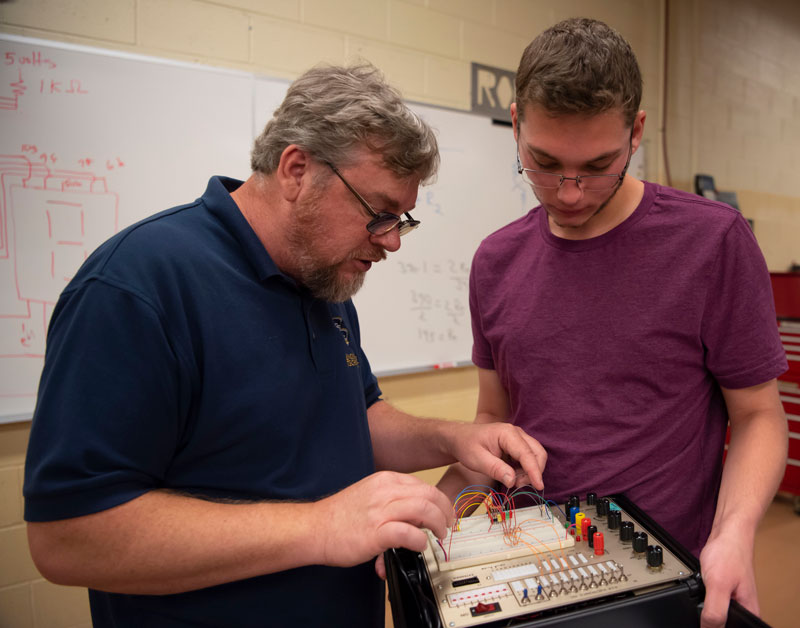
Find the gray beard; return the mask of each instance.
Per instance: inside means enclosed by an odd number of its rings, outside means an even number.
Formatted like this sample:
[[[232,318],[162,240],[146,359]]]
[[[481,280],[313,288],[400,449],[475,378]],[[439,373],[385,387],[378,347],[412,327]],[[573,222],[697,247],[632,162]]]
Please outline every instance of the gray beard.
[[[360,273],[348,279],[340,277],[338,271],[339,265],[327,266],[316,268],[311,259],[300,260],[300,266],[297,280],[310,291],[315,298],[328,302],[337,303],[346,301],[356,294],[364,282],[366,273]]]
[[[344,278],[339,275],[339,267],[357,257],[362,251],[355,252],[342,261],[332,265],[324,265],[318,260],[314,244],[325,238],[326,234],[319,226],[316,215],[324,194],[320,192],[313,195],[303,206],[299,207],[287,234],[287,241],[294,252],[294,267],[293,278],[307,289],[315,298],[328,302],[337,303],[347,301],[362,287],[366,273],[361,272],[350,278]],[[381,250],[381,256],[385,258],[385,252]],[[371,253],[364,257],[375,255]]]

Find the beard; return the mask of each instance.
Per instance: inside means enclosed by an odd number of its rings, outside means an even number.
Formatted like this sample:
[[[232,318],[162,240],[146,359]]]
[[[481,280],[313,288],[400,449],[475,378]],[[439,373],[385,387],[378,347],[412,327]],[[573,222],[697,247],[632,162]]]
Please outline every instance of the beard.
[[[312,258],[304,258],[299,271],[300,276],[299,280],[311,293],[316,298],[328,302],[337,303],[346,301],[356,294],[363,284],[366,273],[360,272],[348,277],[340,276],[339,268],[344,262],[338,264],[325,266],[317,266]]]
[[[353,251],[340,260],[332,262],[319,256],[317,244],[327,239],[327,231],[320,220],[319,211],[322,193],[315,193],[298,207],[287,234],[287,240],[294,252],[294,269],[293,278],[306,288],[315,298],[328,302],[337,303],[346,301],[356,294],[363,284],[365,279],[366,272],[342,273],[342,267],[354,259],[386,259],[386,250],[372,246]]]

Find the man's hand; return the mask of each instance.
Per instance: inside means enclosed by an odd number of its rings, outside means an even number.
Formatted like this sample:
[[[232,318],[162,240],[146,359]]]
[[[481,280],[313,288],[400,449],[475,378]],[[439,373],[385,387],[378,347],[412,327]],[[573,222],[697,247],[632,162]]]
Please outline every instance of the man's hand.
[[[442,492],[412,476],[393,472],[383,471],[374,474],[317,503],[319,507],[319,540],[322,562],[327,565],[345,567],[357,565],[380,555],[388,548],[401,547],[420,552],[427,546],[427,536],[423,528],[429,529],[439,538],[444,538],[454,519],[452,504]]]
[[[472,471],[484,474],[501,483],[508,488],[530,484],[539,491],[544,489],[542,475],[547,459],[547,454],[541,444],[519,427],[506,423],[495,422],[489,423],[453,424],[450,435],[451,453],[461,464]],[[515,461],[521,469],[515,469],[507,460]]]
[[[758,615],[759,611],[754,572],[752,543],[742,542],[742,536],[733,532],[723,532],[708,541],[700,556],[702,577],[706,590],[705,600],[701,618],[701,628],[721,628],[725,626],[730,599],[734,599],[752,613]]]

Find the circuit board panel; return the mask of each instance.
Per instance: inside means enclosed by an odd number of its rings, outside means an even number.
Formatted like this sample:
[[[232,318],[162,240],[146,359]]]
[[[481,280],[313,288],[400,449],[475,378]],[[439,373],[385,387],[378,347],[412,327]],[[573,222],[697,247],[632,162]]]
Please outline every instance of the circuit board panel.
[[[651,591],[691,576],[693,571],[665,548],[648,543],[646,531],[632,517],[613,502],[607,500],[600,514],[595,504],[582,506],[580,514],[594,525],[591,544],[578,526],[566,524],[566,517],[541,506],[517,509],[504,520],[484,515],[462,518],[455,529],[440,544],[431,533],[423,557],[443,625],[449,628],[474,626],[624,593]]]

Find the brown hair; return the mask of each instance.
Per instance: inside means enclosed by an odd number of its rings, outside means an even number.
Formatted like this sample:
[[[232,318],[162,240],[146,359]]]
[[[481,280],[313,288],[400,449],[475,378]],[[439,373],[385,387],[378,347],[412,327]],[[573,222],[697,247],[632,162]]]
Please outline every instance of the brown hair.
[[[516,99],[518,116],[522,119],[526,107],[530,104],[541,106],[550,114],[567,114],[571,113],[596,114],[615,108],[620,108],[627,123],[632,125],[640,106],[642,91],[641,72],[631,47],[621,35],[603,22],[586,18],[570,18],[550,27],[535,38],[524,51],[516,76]]]

